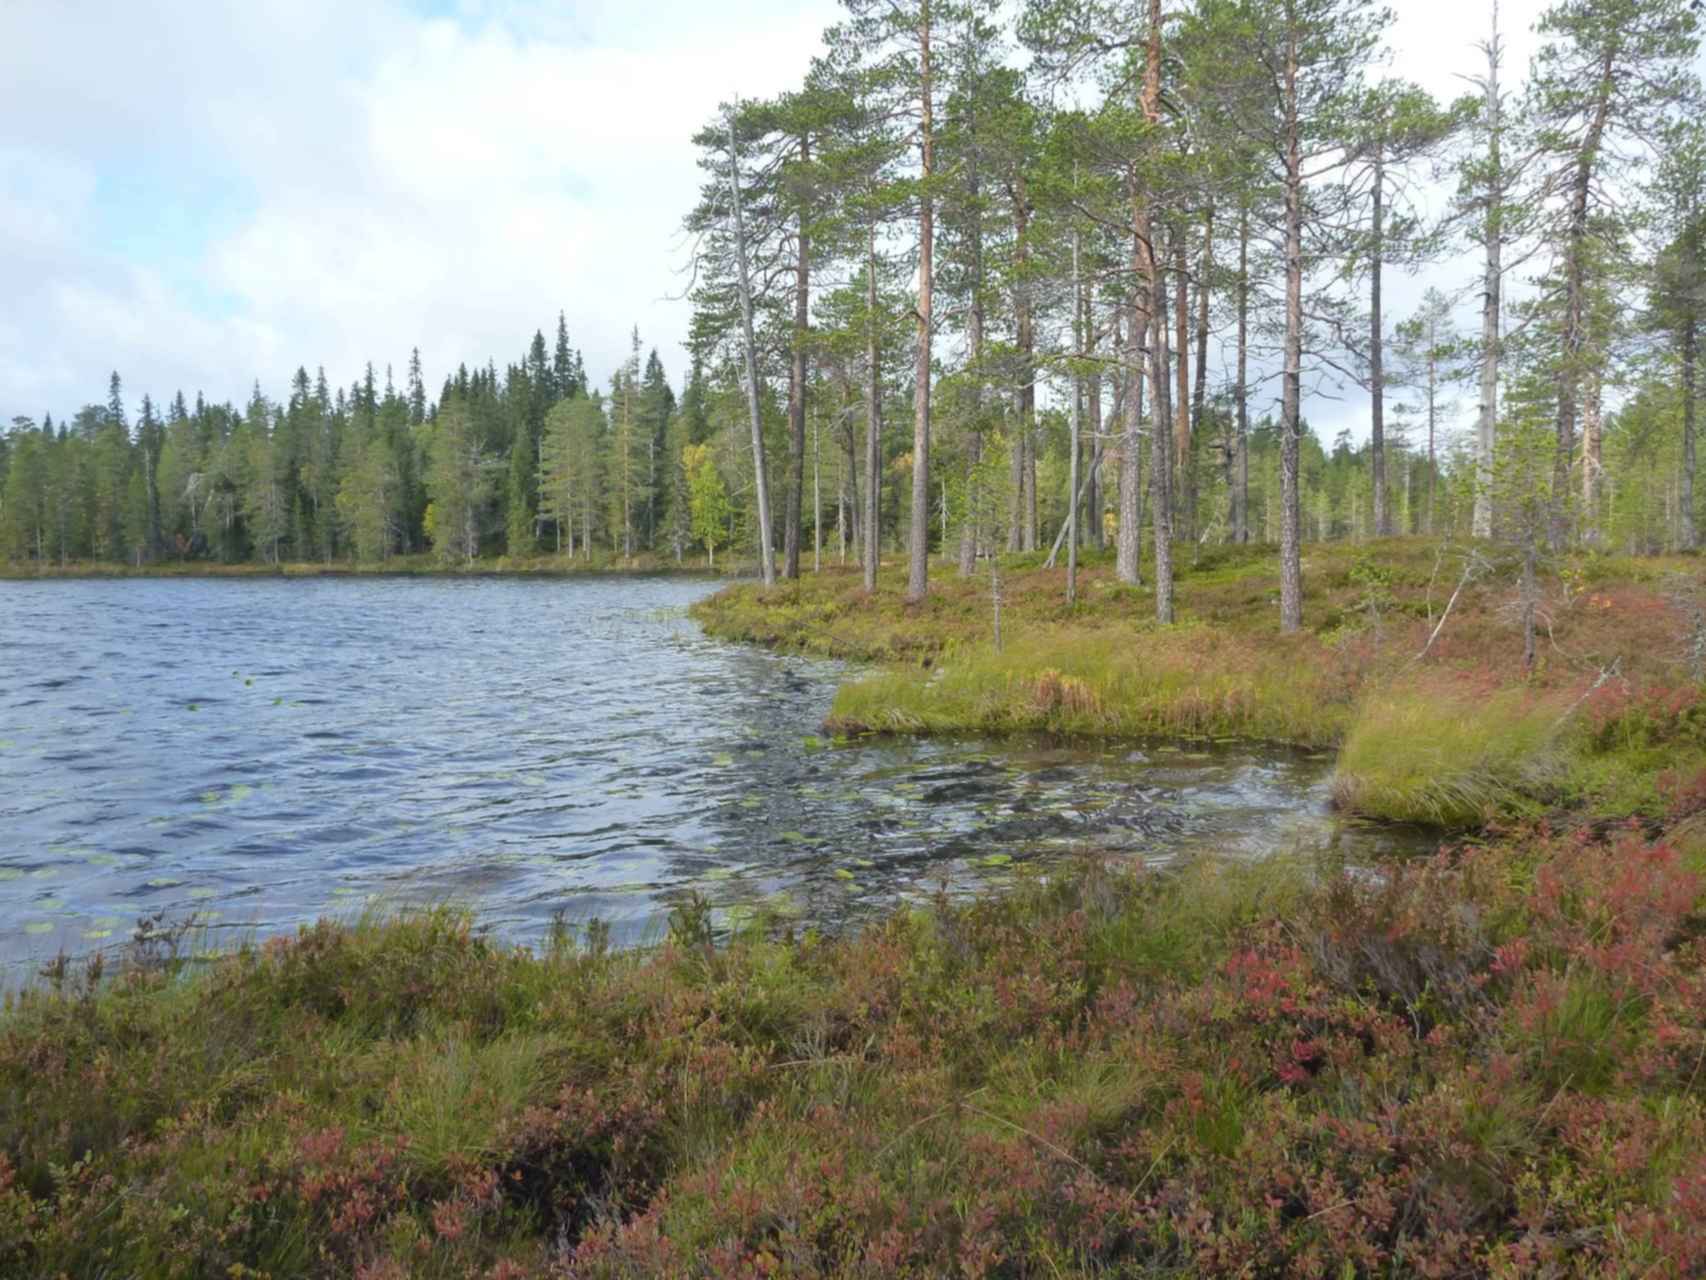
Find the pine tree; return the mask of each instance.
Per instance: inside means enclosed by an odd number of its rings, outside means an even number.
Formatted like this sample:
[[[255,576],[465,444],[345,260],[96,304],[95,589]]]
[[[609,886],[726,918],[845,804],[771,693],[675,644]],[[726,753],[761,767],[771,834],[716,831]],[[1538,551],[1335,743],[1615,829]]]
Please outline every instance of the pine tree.
[[[1538,29],[1545,41],[1531,68],[1529,113],[1541,150],[1550,160],[1549,184],[1561,193],[1550,224],[1559,261],[1560,323],[1555,369],[1555,444],[1549,541],[1559,549],[1569,536],[1568,484],[1582,411],[1582,382],[1601,355],[1587,340],[1589,273],[1597,238],[1617,227],[1617,210],[1604,201],[1612,180],[1626,170],[1641,140],[1659,136],[1671,112],[1688,100],[1695,87],[1690,64],[1698,49],[1696,11],[1690,0],[1560,0],[1542,16]]]
[[[1654,261],[1649,301],[1649,324],[1671,338],[1675,347],[1680,425],[1678,511],[1678,544],[1682,550],[1695,550],[1699,544],[1695,511],[1696,433],[1699,394],[1698,366],[1701,331],[1706,325],[1706,129],[1697,118],[1684,118],[1669,125],[1650,194],[1662,246]]]

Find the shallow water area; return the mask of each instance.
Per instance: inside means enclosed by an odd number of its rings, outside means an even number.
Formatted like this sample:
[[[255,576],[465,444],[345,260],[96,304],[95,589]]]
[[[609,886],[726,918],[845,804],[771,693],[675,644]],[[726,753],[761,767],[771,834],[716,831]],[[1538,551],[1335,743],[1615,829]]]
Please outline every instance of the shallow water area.
[[[0,962],[11,974],[53,955],[121,946],[141,916],[198,917],[202,946],[285,931],[323,915],[351,916],[367,903],[464,902],[502,938],[535,941],[555,917],[604,919],[623,943],[655,935],[668,908],[696,890],[731,924],[760,903],[819,925],[837,925],[946,885],[968,891],[1003,881],[1018,863],[1093,848],[1161,863],[1204,848],[1250,857],[1333,846],[1352,864],[1426,845],[1417,833],[1342,823],[1327,811],[1327,757],[1252,746],[883,739],[836,745],[818,734],[840,673],[838,665],[709,641],[685,612],[715,585],[698,580],[601,577],[584,579],[159,580],[0,582]]]

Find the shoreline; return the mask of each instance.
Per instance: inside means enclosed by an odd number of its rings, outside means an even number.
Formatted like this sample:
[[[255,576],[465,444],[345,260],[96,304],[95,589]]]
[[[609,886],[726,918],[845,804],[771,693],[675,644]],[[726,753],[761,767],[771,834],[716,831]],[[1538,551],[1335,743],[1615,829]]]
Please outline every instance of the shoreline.
[[[898,906],[841,934],[760,909],[725,934],[698,894],[679,900],[658,946],[618,951],[597,921],[562,926],[534,948],[492,941],[451,907],[322,922],[202,962],[169,924],[141,934],[121,957],[51,966],[0,1013],[0,1269],[20,1274],[435,1275],[550,1280],[746,1274],[841,1278],[969,1273],[1078,1276],[1182,1274],[1694,1274],[1706,1254],[1706,711],[1668,648],[1677,622],[1647,585],[1616,574],[1579,593],[1563,639],[1640,646],[1614,703],[1579,697],[1585,667],[1496,679],[1481,659],[1510,638],[1495,583],[1420,682],[1411,680],[1402,555],[1396,550],[1381,642],[1342,625],[1277,645],[1236,610],[1157,629],[1130,618],[1130,598],[1107,592],[1103,617],[1060,617],[1057,575],[1016,575],[1013,648],[996,664],[951,591],[922,607],[851,599],[847,581],[729,588],[695,609],[806,648],[901,652],[857,697],[956,714],[981,704],[947,687],[958,669],[995,718],[1107,723],[1116,697],[1139,697],[1187,722],[1172,685],[1135,683],[1122,655],[1202,679],[1248,673],[1251,697],[1281,696],[1320,652],[1356,658],[1354,689],[1315,716],[1343,715],[1339,772],[1440,800],[1401,771],[1467,716],[1487,722],[1471,761],[1517,789],[1476,794],[1477,835],[1357,872],[1328,850],[1251,862],[1204,853],[1163,869],[1080,854],[975,897]],[[1247,599],[1250,575],[1230,572],[1214,590]],[[1559,807],[1523,815],[1542,792]],[[1586,603],[1611,592],[1622,611]]]
[[[987,581],[942,573],[923,602],[906,602],[892,570],[867,597],[856,569],[776,585],[731,584],[690,608],[709,635],[783,651],[859,662],[863,666],[838,689],[825,730],[915,734],[1051,732],[1088,736],[1267,742],[1337,752],[1336,801],[1359,816],[1466,830],[1518,819],[1652,817],[1664,808],[1661,773],[1706,766],[1701,683],[1688,666],[1706,588],[1701,561],[1583,557],[1543,590],[1550,623],[1534,670],[1521,669],[1522,634],[1514,618],[1515,574],[1510,568],[1462,582],[1445,546],[1415,537],[1364,544],[1312,544],[1306,556],[1306,630],[1282,637],[1270,599],[1278,575],[1271,547],[1215,547],[1177,575],[1178,622],[1158,627],[1149,588],[1115,582],[1110,556],[1087,556],[1076,607],[1064,605],[1065,571],[1020,563],[1003,569],[1003,647],[992,644]]]
[[[174,562],[136,566],[102,563],[75,563],[63,566],[0,564],[0,581],[51,581],[148,579],[343,578],[523,578],[674,577],[731,583],[741,580],[719,569],[646,562],[597,562],[586,565],[548,561],[509,563],[505,557],[467,565],[441,565],[426,557],[400,565],[296,562],[278,565],[216,564],[205,562]]]

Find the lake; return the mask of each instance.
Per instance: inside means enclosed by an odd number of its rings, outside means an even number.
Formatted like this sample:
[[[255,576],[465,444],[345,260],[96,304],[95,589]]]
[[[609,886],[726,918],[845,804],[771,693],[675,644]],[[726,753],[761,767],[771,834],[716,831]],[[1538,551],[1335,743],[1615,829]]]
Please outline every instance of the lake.
[[[13,973],[29,961],[123,944],[141,915],[198,916],[213,946],[290,929],[323,915],[352,916],[367,903],[464,902],[502,938],[536,940],[555,917],[605,919],[619,942],[654,937],[669,906],[697,890],[730,922],[759,902],[831,927],[946,884],[963,891],[1001,881],[1017,863],[1093,847],[1163,861],[1206,847],[1247,856],[1335,843],[1352,862],[1417,844],[1415,835],[1337,822],[1327,810],[1326,757],[1269,749],[1017,741],[880,739],[836,746],[817,735],[841,672],[837,665],[708,640],[685,611],[715,585],[687,579],[208,579],[0,582],[0,963]]]

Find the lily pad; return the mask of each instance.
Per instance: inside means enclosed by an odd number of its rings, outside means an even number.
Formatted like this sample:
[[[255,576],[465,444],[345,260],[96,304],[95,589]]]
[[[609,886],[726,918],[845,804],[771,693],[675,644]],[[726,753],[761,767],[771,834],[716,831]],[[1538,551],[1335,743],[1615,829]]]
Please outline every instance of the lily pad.
[[[836,868],[833,873],[836,878],[843,881],[850,882],[854,881],[855,877],[853,872],[845,868]]]
[[[51,922],[41,921],[29,921],[24,924],[23,933],[30,935],[42,935],[52,932],[55,926]]]
[[[1004,853],[994,853],[985,856],[979,860],[980,865],[987,867],[999,867],[1009,865],[1012,861],[1011,855]]]

